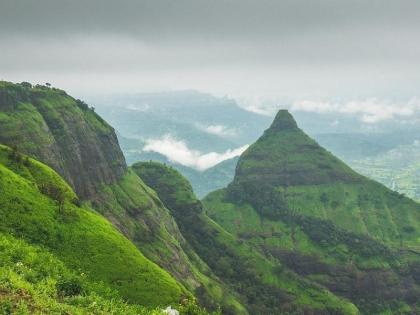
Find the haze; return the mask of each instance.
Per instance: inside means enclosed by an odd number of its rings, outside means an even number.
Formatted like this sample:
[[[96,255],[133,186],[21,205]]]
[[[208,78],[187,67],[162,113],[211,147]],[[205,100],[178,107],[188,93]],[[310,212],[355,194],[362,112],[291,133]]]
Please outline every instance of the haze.
[[[210,1],[194,0],[112,1],[0,0],[0,79],[15,81],[49,82],[74,94],[79,95],[185,89],[195,89],[219,95],[227,95],[255,103],[262,99],[282,100],[286,102],[298,99],[354,99],[372,97],[387,99],[409,100],[418,95],[420,79],[420,1],[331,1],[270,1],[228,0]]]

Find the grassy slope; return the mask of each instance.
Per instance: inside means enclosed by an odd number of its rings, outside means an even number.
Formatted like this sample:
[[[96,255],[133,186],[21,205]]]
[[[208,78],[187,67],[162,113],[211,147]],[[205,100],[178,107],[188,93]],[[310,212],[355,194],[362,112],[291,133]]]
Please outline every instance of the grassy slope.
[[[70,269],[60,260],[45,248],[31,245],[24,241],[11,236],[0,233],[0,314],[7,314],[87,314],[103,314],[152,315],[163,314],[157,310],[150,310],[140,306],[126,304],[116,293],[109,290],[104,284],[92,282],[85,276]]]
[[[412,201],[360,176],[318,145],[301,131],[288,113],[280,112],[272,126],[259,140],[246,151],[240,159],[234,181],[228,189],[211,193],[204,201],[211,216],[227,230],[263,253],[273,256],[282,263],[308,279],[329,288],[338,294],[353,299],[363,313],[400,312],[412,312],[415,307],[416,298],[420,293],[413,271],[419,259],[413,252],[419,251],[419,238],[420,206]]]
[[[251,313],[268,314],[281,312],[286,313],[306,309],[337,311],[347,314],[353,314],[357,312],[355,307],[344,299],[338,298],[326,290],[311,285],[294,274],[280,269],[274,260],[267,259],[228,233],[212,220],[207,217],[201,204],[193,194],[190,184],[175,170],[158,163],[137,163],[132,167],[145,181],[148,185],[155,189],[160,197],[170,209],[176,220],[182,232],[202,259],[211,267],[212,271],[234,291],[240,295],[240,299]]]
[[[25,240],[30,243],[42,245],[47,248],[69,268],[83,271],[91,281],[102,281],[111,288],[118,291],[120,296],[133,302],[148,306],[163,305],[176,302],[182,297],[184,290],[171,276],[147,259],[124,237],[107,221],[89,209],[76,207],[73,203],[75,195],[66,183],[53,171],[44,165],[34,160],[17,163],[10,158],[10,150],[2,146],[0,150],[0,185],[2,193],[0,197],[0,230],[4,233],[8,233]],[[46,189],[47,185],[51,187],[58,187],[65,195],[63,206],[59,206],[51,196],[52,188]]]
[[[115,184],[103,186],[102,191],[92,203],[92,206],[106,217],[126,235],[150,259],[168,271],[188,288],[191,292],[200,285],[200,273],[189,256],[185,252],[183,246],[186,242],[178,229],[178,227],[168,211],[153,190],[146,186],[143,182],[133,171],[129,170],[125,176]]]

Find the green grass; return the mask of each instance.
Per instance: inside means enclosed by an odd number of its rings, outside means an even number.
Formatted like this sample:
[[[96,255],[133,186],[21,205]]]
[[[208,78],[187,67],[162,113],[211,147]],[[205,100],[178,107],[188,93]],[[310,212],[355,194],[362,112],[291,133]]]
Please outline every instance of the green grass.
[[[122,314],[155,315],[163,313],[157,309],[153,310],[140,306],[127,304],[120,298],[118,294],[102,283],[92,282],[83,274],[67,268],[65,264],[54,255],[44,248],[32,245],[9,235],[0,234],[0,314],[87,314]]]
[[[30,243],[42,245],[47,248],[70,268],[76,270],[82,270],[91,281],[102,281],[124,298],[131,302],[149,306],[165,305],[179,301],[186,292],[169,274],[147,259],[136,249],[134,245],[123,236],[106,220],[88,208],[80,208],[73,204],[75,196],[67,184],[53,171],[47,167],[33,160],[28,163],[18,163],[9,158],[11,151],[4,147],[0,148],[0,186],[2,193],[0,197],[0,231],[11,234]],[[63,190],[66,197],[62,206],[50,196],[41,193],[40,187],[46,182]]]

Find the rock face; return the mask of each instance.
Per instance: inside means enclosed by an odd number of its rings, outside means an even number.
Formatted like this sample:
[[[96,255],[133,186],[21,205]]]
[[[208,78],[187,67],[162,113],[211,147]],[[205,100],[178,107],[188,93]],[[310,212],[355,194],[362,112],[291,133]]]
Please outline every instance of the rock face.
[[[63,91],[42,86],[32,87],[28,84],[14,84],[6,82],[0,82],[0,143],[12,146],[16,146],[19,151],[36,157],[53,168],[68,181],[80,197],[86,199],[92,197],[102,184],[112,184],[122,177],[126,170],[126,164],[118,143],[114,130],[84,103],[69,96]]]

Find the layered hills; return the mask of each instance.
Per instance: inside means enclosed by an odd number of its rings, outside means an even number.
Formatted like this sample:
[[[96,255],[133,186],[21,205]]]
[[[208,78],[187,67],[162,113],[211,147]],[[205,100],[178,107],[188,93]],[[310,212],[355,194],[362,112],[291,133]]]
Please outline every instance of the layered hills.
[[[233,181],[227,188],[213,192],[201,202],[194,194],[190,184],[178,171],[161,163],[143,162],[127,167],[113,129],[86,104],[55,88],[0,82],[0,306],[6,313],[39,314],[45,313],[98,314],[160,314],[163,307],[174,305],[182,314],[201,315],[209,313],[198,305],[226,314],[414,314],[419,311],[420,279],[420,206],[411,200],[359,175],[305,134],[287,111],[280,111],[269,129],[239,159]]]
[[[268,258],[273,258],[281,265],[309,281],[327,289],[336,296],[350,299],[362,314],[377,314],[385,312],[410,314],[418,311],[418,299],[420,295],[418,272],[420,257],[420,207],[417,203],[374,182],[356,173],[309,137],[299,128],[288,111],[280,111],[269,129],[240,157],[233,182],[225,189],[214,192],[205,198],[204,203],[208,210],[208,215],[229,232],[248,244]]]

